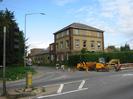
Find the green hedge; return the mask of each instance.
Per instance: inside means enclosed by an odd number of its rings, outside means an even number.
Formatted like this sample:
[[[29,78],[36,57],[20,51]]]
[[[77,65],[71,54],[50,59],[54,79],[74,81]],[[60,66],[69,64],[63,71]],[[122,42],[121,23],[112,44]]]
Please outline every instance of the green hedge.
[[[75,66],[76,64],[84,61],[85,62],[93,61],[98,62],[98,60],[100,57],[104,57],[106,61],[107,62],[111,60],[112,59],[120,59],[120,62],[123,63],[133,63],[133,51],[130,51],[126,52],[111,52],[107,53],[105,52],[89,53],[83,54],[73,55],[69,57],[68,64],[70,66]]]

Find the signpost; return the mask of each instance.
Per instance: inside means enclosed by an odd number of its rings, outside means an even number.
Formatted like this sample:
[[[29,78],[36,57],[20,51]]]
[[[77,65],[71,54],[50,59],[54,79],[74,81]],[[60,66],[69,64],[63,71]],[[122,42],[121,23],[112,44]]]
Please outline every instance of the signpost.
[[[4,26],[3,31],[4,32],[3,39],[3,95],[6,96],[7,95],[6,86],[6,79],[5,75],[6,65],[6,26]]]

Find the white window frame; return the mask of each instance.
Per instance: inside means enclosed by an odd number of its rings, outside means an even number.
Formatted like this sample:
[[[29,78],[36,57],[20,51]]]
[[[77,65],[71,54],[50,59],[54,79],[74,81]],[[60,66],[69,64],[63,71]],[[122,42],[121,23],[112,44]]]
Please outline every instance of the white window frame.
[[[59,43],[56,43],[56,49],[60,48],[59,47]]]
[[[69,30],[67,30],[66,33],[66,35],[69,35]]]
[[[84,48],[88,47],[87,46],[87,40],[83,40],[83,48]],[[84,43],[85,43],[85,47],[84,47]]]
[[[80,40],[79,39],[75,39],[75,47],[78,48],[80,47]]]
[[[79,34],[79,29],[74,29],[74,33],[75,35],[79,35],[80,33]]]
[[[97,32],[97,37],[100,37],[100,32]]]
[[[58,63],[59,59],[59,55],[57,55],[57,59],[56,59]]]
[[[62,50],[63,46],[63,41],[61,41],[60,43],[60,47]]]
[[[101,42],[99,41],[98,40],[97,45],[98,49],[101,49]]]
[[[53,45],[51,45],[50,50],[53,51]]]
[[[91,41],[90,45],[91,43],[90,47],[91,45],[91,48],[95,48],[95,41]],[[93,46],[92,47],[92,45],[93,45]]]
[[[69,40],[66,40],[66,48],[69,48]]]
[[[51,55],[51,61],[55,60],[54,59],[54,55]]]
[[[64,37],[64,32],[61,32],[61,37]]]

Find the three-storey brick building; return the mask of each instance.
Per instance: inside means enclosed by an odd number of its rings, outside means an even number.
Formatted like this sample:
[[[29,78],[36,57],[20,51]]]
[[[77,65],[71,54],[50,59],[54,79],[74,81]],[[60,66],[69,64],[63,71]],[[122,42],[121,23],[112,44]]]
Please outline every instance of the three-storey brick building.
[[[64,61],[65,59],[67,60],[69,55],[79,53],[83,48],[87,49],[87,51],[93,52],[100,51],[104,51],[104,34],[103,36],[104,31],[87,25],[79,23],[73,23],[68,26],[67,26],[60,30],[54,33],[54,43],[50,46],[53,46],[52,50],[53,50],[54,50],[54,54],[53,53],[53,51],[52,51],[51,56],[52,58],[50,59],[53,59],[53,55],[56,60],[57,61]]]

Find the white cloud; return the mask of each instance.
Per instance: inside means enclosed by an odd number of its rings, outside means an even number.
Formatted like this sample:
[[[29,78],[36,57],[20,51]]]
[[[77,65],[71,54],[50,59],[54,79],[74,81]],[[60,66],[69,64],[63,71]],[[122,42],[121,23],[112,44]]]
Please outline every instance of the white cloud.
[[[60,6],[63,6],[67,4],[72,3],[78,0],[54,0],[55,3]]]
[[[125,36],[129,36],[133,35],[133,27],[132,29],[133,25],[133,9],[132,11],[133,6],[133,2],[130,1],[132,0],[99,0],[99,4],[100,3],[102,8],[101,12],[103,16],[103,17],[107,18],[108,15],[110,18],[110,15],[112,19],[113,17],[115,21],[116,19],[117,26],[116,26],[118,31],[125,34]]]
[[[29,48],[29,49],[36,48],[47,48],[48,47],[50,43],[48,42],[31,42]]]
[[[72,14],[75,15],[76,18],[80,18],[78,20],[82,21],[82,22],[92,26],[95,26],[99,28],[104,30],[105,31],[106,41],[105,41],[107,44],[110,43],[120,44],[122,42],[127,42],[124,40],[128,40],[130,36],[131,38],[133,34],[133,1],[131,0],[98,0],[98,4],[97,7],[93,5],[87,5],[83,6],[78,9],[73,10]]]

